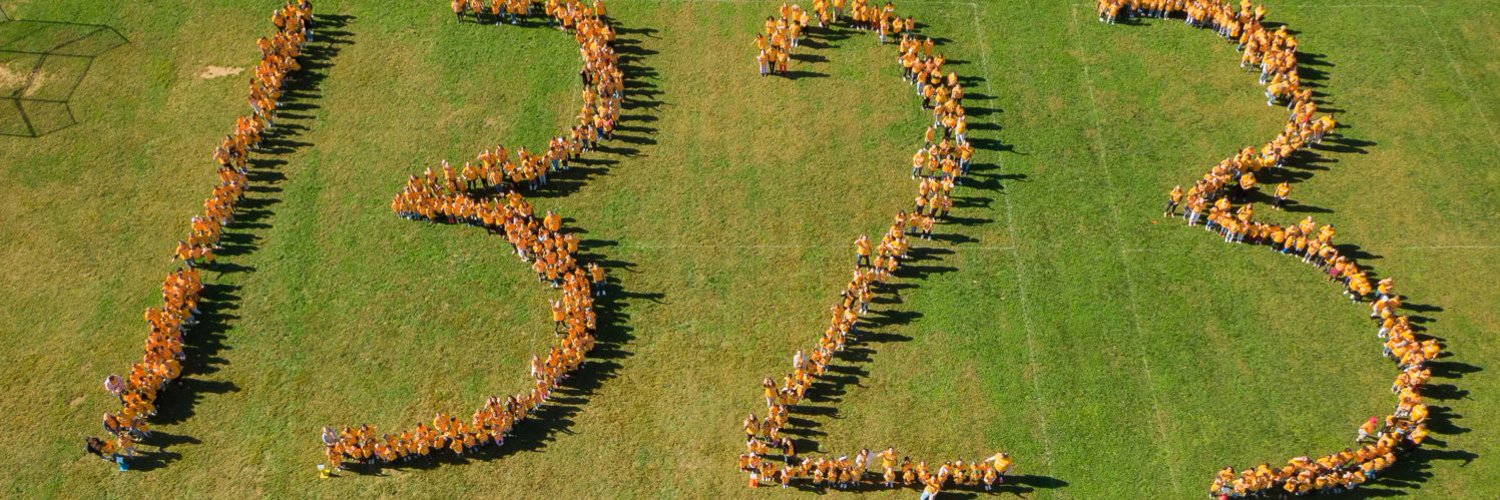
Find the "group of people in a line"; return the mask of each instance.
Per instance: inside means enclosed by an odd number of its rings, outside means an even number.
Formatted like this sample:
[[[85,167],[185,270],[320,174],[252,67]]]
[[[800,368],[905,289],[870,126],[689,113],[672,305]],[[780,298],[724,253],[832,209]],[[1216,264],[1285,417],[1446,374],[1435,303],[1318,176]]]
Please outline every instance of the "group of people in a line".
[[[853,456],[819,457],[796,460],[794,451],[784,451],[782,464],[761,457],[772,450],[763,443],[752,439],[751,446],[760,447],[760,453],[751,452],[740,456],[740,468],[753,471],[757,479],[750,483],[750,487],[759,487],[762,483],[787,487],[803,482],[817,488],[828,488],[844,490],[859,490],[873,484],[883,488],[922,488],[927,497],[936,494],[945,484],[992,491],[1011,468],[1014,462],[1007,453],[998,453],[986,459],[967,462],[962,460],[948,461],[934,466],[924,462],[913,463],[910,458],[903,456],[898,462],[896,449],[889,448],[874,454],[867,447]]]
[[[521,147],[509,152],[503,145],[480,152],[476,160],[457,168],[445,161],[440,168],[409,177],[404,189],[392,200],[391,209],[399,216],[414,220],[479,226],[506,239],[523,262],[530,262],[540,281],[562,291],[560,299],[551,302],[551,315],[558,340],[545,356],[533,356],[530,365],[531,384],[527,391],[515,395],[489,398],[468,420],[438,412],[430,426],[424,423],[397,433],[378,433],[373,425],[341,428],[324,427],[322,435],[327,463],[319,465],[320,476],[326,477],[350,463],[391,464],[420,459],[445,450],[460,455],[490,444],[500,446],[516,424],[547,401],[563,380],[586,362],[586,355],[595,346],[598,323],[594,300],[605,293],[606,273],[598,264],[580,262],[578,235],[563,231],[561,216],[550,211],[540,216],[520,192],[537,189],[546,183],[548,174],[568,169],[570,163],[612,136],[623,96],[623,77],[613,45],[615,30],[604,20],[602,3],[589,8],[582,2],[549,0],[544,11],[550,21],[573,32],[580,46],[584,103],[567,135],[556,137],[542,150],[534,154]],[[532,15],[529,0],[506,2],[521,17]]]
[[[796,4],[783,3],[778,12],[779,16],[773,16],[766,19],[762,33],[757,34],[754,42],[758,52],[757,59],[761,76],[776,74],[784,76],[788,73],[792,50],[798,47],[812,19],[817,18],[819,28],[827,28],[829,24],[846,19],[851,27],[874,31],[883,45],[892,37],[911,35],[917,31],[917,23],[914,17],[901,18],[895,15],[895,6],[889,2],[880,7],[875,7],[867,0],[813,0],[811,13]],[[847,6],[848,16],[844,17]]]
[[[134,364],[126,375],[111,374],[104,379],[104,388],[121,401],[122,408],[117,412],[103,414],[102,423],[108,437],[86,437],[86,451],[117,464],[121,471],[128,470],[128,459],[136,455],[136,443],[150,434],[148,419],[155,414],[158,394],[183,373],[184,338],[199,312],[200,295],[204,286],[199,265],[212,262],[223,229],[232,223],[234,209],[243,196],[248,180],[247,162],[250,151],[259,144],[262,135],[274,120],[275,110],[287,77],[301,68],[296,60],[312,32],[312,7],[310,1],[302,0],[276,9],[271,17],[277,32],[258,41],[262,57],[251,78],[249,101],[254,113],[237,118],[234,131],[213,151],[219,183],[205,202],[203,212],[191,218],[189,236],[177,245],[173,256],[186,266],[170,273],[162,284],[163,306],[147,308],[143,316],[150,328],[142,360]]]
[[[1180,206],[1186,224],[1217,232],[1226,242],[1261,244],[1315,266],[1342,285],[1345,295],[1355,302],[1371,301],[1371,317],[1379,322],[1378,336],[1385,341],[1384,355],[1397,360],[1401,371],[1391,389],[1399,396],[1395,411],[1383,420],[1375,416],[1361,426],[1356,440],[1363,445],[1314,459],[1300,456],[1277,468],[1268,464],[1241,471],[1230,468],[1221,469],[1209,490],[1212,497],[1246,497],[1273,493],[1300,494],[1345,492],[1374,479],[1404,451],[1420,444],[1426,438],[1429,413],[1420,392],[1432,373],[1423,364],[1442,352],[1437,340],[1416,335],[1407,317],[1398,313],[1402,298],[1394,293],[1395,281],[1389,277],[1373,284],[1364,268],[1334,245],[1335,229],[1330,225],[1319,226],[1309,217],[1291,225],[1257,221],[1253,200],[1261,178],[1270,177],[1275,169],[1283,168],[1289,157],[1309,145],[1320,143],[1338,124],[1330,115],[1318,116],[1311,90],[1302,84],[1297,63],[1298,40],[1283,26],[1272,31],[1263,26],[1266,7],[1242,0],[1237,8],[1229,2],[1206,0],[1099,0],[1100,21],[1113,24],[1120,16],[1183,17],[1189,25],[1213,30],[1242,50],[1241,67],[1258,69],[1270,106],[1284,101],[1291,114],[1280,135],[1261,148],[1247,147],[1216,165],[1185,191],[1178,185],[1169,194],[1165,215],[1175,216]],[[1272,192],[1272,208],[1283,208],[1291,189],[1288,183],[1279,183]]]
[[[1305,456],[1291,459],[1285,466],[1275,467],[1267,464],[1237,472],[1231,467],[1221,469],[1211,487],[1210,495],[1216,497],[1245,497],[1260,493],[1283,492],[1287,494],[1334,493],[1351,491],[1361,484],[1374,480],[1396,461],[1399,455],[1420,445],[1430,434],[1427,425],[1431,412],[1420,393],[1432,376],[1425,363],[1442,352],[1436,339],[1421,339],[1411,328],[1409,317],[1397,312],[1402,298],[1395,291],[1395,279],[1385,278],[1378,283],[1370,317],[1379,324],[1377,336],[1385,341],[1384,355],[1397,361],[1400,371],[1390,389],[1398,397],[1394,411],[1383,419],[1373,416],[1358,428],[1355,440],[1359,446],[1314,459]]]
[[[612,139],[620,116],[624,85],[617,54],[611,47],[617,34],[612,27],[597,17],[584,17],[569,23],[576,33],[583,62],[580,78],[584,87],[583,102],[567,135],[554,137],[544,148],[533,152],[521,147],[509,151],[504,145],[480,152],[474,161],[455,167],[444,161],[441,167],[446,187],[452,191],[477,195],[483,193],[502,193],[518,189],[534,190],[547,184],[549,175],[569,168],[571,160],[578,158],[583,152],[597,148],[601,141]],[[583,2],[566,2],[563,12],[582,9]]]
[[[517,422],[522,420],[547,400],[562,381],[586,362],[586,354],[594,347],[597,319],[593,300],[604,291],[604,270],[595,264],[581,264],[577,257],[577,238],[563,232],[561,217],[550,212],[540,218],[534,215],[532,205],[512,190],[501,200],[477,198],[415,175],[393,203],[393,210],[402,217],[442,223],[461,223],[479,226],[508,238],[523,261],[531,261],[541,280],[562,291],[561,299],[553,302],[553,318],[558,341],[545,356],[534,356],[529,369],[533,383],[526,392],[502,398],[493,396],[467,420],[439,413],[430,426],[419,424],[414,428],[393,434],[377,434],[374,426],[367,425],[335,431],[325,427],[323,437],[328,464],[319,468],[324,477],[348,463],[390,464],[417,459],[445,450],[461,455],[477,447],[493,444],[499,447]]]
[[[913,209],[899,212],[888,229],[876,239],[861,235],[855,242],[855,268],[838,301],[829,308],[829,324],[813,349],[794,353],[791,372],[779,380],[767,377],[761,385],[768,412],[761,418],[752,413],[745,419],[746,449],[739,462],[752,487],[775,484],[856,489],[875,487],[915,487],[928,497],[948,487],[990,488],[1003,481],[1014,462],[1003,452],[980,462],[951,461],[934,467],[904,459],[898,463],[892,448],[878,454],[880,465],[873,464],[868,449],[852,457],[828,458],[798,457],[794,440],[782,432],[789,422],[790,409],[802,403],[813,384],[827,372],[836,355],[858,336],[861,318],[868,313],[873,294],[894,275],[908,255],[911,237],[930,237],[934,225],[951,211],[953,190],[967,174],[975,151],[967,136],[968,127],[960,78],[945,67],[945,57],[935,53],[932,39],[915,36],[916,20],[897,16],[891,3],[877,9],[864,0],[849,1],[850,17],[844,18],[844,0],[818,1],[813,5],[822,28],[846,19],[851,28],[878,32],[884,38],[900,35],[898,61],[923,104],[933,112],[933,121],[923,135],[923,144],[912,157],[911,176],[919,181]],[[756,38],[762,73],[785,68],[768,66],[770,60],[778,61],[795,46],[807,27],[808,14],[796,5],[783,4],[779,18],[767,19],[766,32]]]
[[[457,19],[462,20],[466,15],[472,17],[475,22],[483,23],[488,20],[498,24],[508,22],[514,25],[519,24],[522,18],[533,17],[537,4],[542,6],[542,18],[554,25],[566,30],[572,30],[579,23],[588,19],[607,19],[607,7],[604,0],[594,0],[591,5],[575,0],[451,0],[450,5]]]

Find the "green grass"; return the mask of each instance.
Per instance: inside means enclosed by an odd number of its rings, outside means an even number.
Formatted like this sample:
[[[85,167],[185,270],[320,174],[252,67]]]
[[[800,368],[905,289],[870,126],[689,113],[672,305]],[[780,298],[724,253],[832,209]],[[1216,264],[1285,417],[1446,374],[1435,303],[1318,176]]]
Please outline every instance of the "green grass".
[[[131,41],[96,59],[71,103],[80,124],[36,139],[0,136],[0,381],[0,478],[14,497],[475,496],[743,496],[738,420],[759,406],[758,380],[782,372],[794,350],[812,344],[850,264],[853,238],[878,231],[913,192],[904,167],[924,119],[891,60],[895,51],[862,34],[799,52],[827,58],[797,68],[826,76],[791,81],[756,77],[750,39],[776,2],[616,1],[611,9],[643,54],[633,70],[651,105],[628,110],[620,154],[537,207],[557,210],[583,231],[624,292],[605,337],[620,344],[589,378],[598,382],[534,431],[528,447],[501,457],[318,481],[319,426],[366,422],[393,429],[443,411],[470,412],[488,395],[515,392],[525,383],[524,360],[548,343],[544,291],[498,240],[473,229],[412,223],[389,214],[388,202],[410,172],[499,143],[536,146],[567,123],[577,103],[573,43],[550,30],[455,24],[442,2],[321,0],[319,14],[349,16],[316,89],[295,102],[285,123],[295,126],[233,235],[229,272],[212,275],[215,327],[193,332],[195,356],[185,381],[165,393],[160,460],[154,470],[121,474],[81,450],[111,404],[99,380],[138,359],[146,331],[139,312],[157,301],[170,250],[214,182],[208,153],[244,106],[244,76],[198,79],[205,65],[248,67],[275,2],[0,1],[12,17],[110,24]],[[1360,420],[1389,410],[1394,366],[1381,358],[1370,324],[1313,271],[1261,248],[1234,246],[1157,217],[1164,194],[1238,148],[1272,138],[1284,115],[1261,104],[1253,75],[1239,72],[1233,47],[1176,21],[1100,26],[1088,1],[900,2],[929,26],[975,95],[976,138],[998,144],[978,161],[1003,165],[967,187],[932,261],[890,309],[913,318],[891,328],[835,403],[836,417],[815,417],[821,451],[892,445],[936,460],[1011,451],[1022,473],[1055,478],[1042,497],[1196,497],[1218,469],[1347,447]],[[1492,362],[1500,358],[1497,278],[1500,88],[1499,19],[1486,0],[1429,0],[1379,9],[1310,0],[1274,2],[1270,17],[1296,28],[1353,147],[1322,151],[1292,195],[1373,257],[1365,261],[1398,281],[1454,355],[1441,361],[1434,440],[1373,491],[1437,498],[1495,498],[1500,411]]]

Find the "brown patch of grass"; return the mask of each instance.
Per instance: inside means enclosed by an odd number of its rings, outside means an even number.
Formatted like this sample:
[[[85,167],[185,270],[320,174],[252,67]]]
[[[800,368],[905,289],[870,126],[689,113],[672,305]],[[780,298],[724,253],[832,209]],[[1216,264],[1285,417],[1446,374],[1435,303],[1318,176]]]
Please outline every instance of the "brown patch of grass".
[[[207,80],[220,78],[229,76],[238,75],[246,69],[242,67],[231,67],[208,65],[203,68],[196,76],[200,79]]]
[[[0,88],[19,87],[24,84],[27,76],[26,72],[16,70],[7,65],[0,65]]]
[[[34,71],[18,70],[10,65],[0,65],[0,89],[4,89],[9,97],[30,97],[36,95],[51,76],[46,72],[39,70]]]

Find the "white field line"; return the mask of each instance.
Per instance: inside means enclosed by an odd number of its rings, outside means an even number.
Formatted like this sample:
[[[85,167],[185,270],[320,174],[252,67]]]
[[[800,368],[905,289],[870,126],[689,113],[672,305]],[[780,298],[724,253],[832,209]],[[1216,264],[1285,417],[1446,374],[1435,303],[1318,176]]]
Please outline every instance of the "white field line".
[[[1018,252],[1014,257],[1016,277],[1028,350],[1028,367],[1031,373],[1033,402],[1037,407],[1038,428],[1044,449],[1044,460],[1049,471],[1053,468],[1053,449],[1046,418],[1047,409],[1040,384],[1040,365],[1037,360],[1037,349],[1026,284],[1028,280]],[[980,21],[981,13],[978,2],[969,4],[974,12],[973,18],[975,34],[979,39],[981,62],[984,73],[986,90],[991,99],[999,99],[993,87],[988,45],[985,41],[983,25]],[[1013,245],[1020,245],[1014,215],[1015,211],[1010,193],[1006,192],[1004,196],[1008,229]]]
[[[762,3],[773,8],[781,2],[775,0],[656,0],[660,2],[691,3]],[[903,0],[902,3],[944,4],[976,6],[974,0]]]
[[[640,244],[620,244],[617,248],[628,250],[737,250],[753,251],[774,250],[849,249],[852,254],[853,245],[811,244],[747,244],[743,245],[725,244],[670,244],[644,243]],[[992,252],[1011,252],[1016,250],[1016,246],[952,246],[956,253],[967,251]]]
[[[1051,440],[1047,430],[1045,408],[1039,381],[1034,329],[1032,325],[1024,267],[1020,265],[1018,252],[1016,265],[1017,279],[1028,348],[1028,360],[1032,374],[1033,398],[1038,407],[1037,415],[1039,432],[1043,441],[1045,461],[1051,470],[1053,453]],[[970,0],[914,0],[920,3],[938,3],[968,6],[973,9],[975,33],[980,39],[981,55],[987,91],[992,98],[998,98],[993,89],[987,45],[983,41],[983,30],[979,18],[981,11],[977,2]],[[1008,194],[1005,198],[1008,227],[1013,244],[1018,242],[1013,205]],[[629,245],[624,248],[659,249],[692,248],[725,248],[708,245]],[[785,245],[753,245],[726,247],[730,249],[792,249],[809,248],[809,246]],[[1017,246],[954,247],[959,251],[969,250],[1017,252]],[[742,2],[763,2],[767,0],[660,0],[686,3],[703,2],[737,3]],[[818,247],[843,248],[848,245],[828,246]]]
[[[1411,8],[1419,10],[1433,37],[1438,43],[1444,56],[1448,61],[1461,87],[1467,96],[1471,104],[1470,108],[1477,114],[1490,136],[1495,151],[1500,151],[1500,134],[1497,134],[1494,121],[1487,111],[1485,107],[1479,104],[1477,96],[1462,69],[1453,55],[1451,47],[1443,33],[1432,19],[1428,10],[1425,5],[1417,4],[1312,4],[1292,6],[1273,6],[1273,8],[1304,9],[1359,8]]]
[[[1039,364],[1037,360],[1034,328],[1031,316],[1024,267],[1019,262],[1019,254],[1017,253],[1016,264],[1017,280],[1028,349],[1029,368],[1032,374],[1032,395],[1037,407],[1038,428],[1043,442],[1045,462],[1050,470],[1052,466],[1053,456],[1051,439],[1048,432],[1045,407],[1039,380]],[[986,89],[991,97],[998,98],[993,89],[987,45],[982,42],[984,38],[982,24],[978,21],[981,11],[977,2],[960,0],[918,0],[923,3],[943,3],[957,5],[967,5],[975,12],[973,18],[976,37],[980,38],[981,56],[985,79]],[[1008,228],[1013,243],[1018,242],[1012,202],[1008,194],[1005,199]],[[1013,245],[1001,247],[956,247],[959,251],[968,250],[1017,251],[1017,247]],[[695,2],[760,2],[766,0],[662,0],[688,3]],[[659,245],[654,248],[699,248],[679,245]],[[774,245],[756,246],[756,248],[781,248]],[[625,248],[652,248],[645,246],[636,245]]]
[[[619,245],[618,248],[630,251],[678,251],[678,249],[712,249],[712,251],[772,251],[772,249],[787,249],[787,251],[801,251],[801,249],[837,249],[846,248],[850,245],[691,245],[691,243],[628,243],[628,245]],[[1388,251],[1408,252],[1413,251],[1467,251],[1492,251],[1500,249],[1500,245],[1426,245],[1424,246],[1396,246]],[[959,252],[973,251],[978,252],[1015,252],[1020,250],[1015,246],[953,246],[954,251]],[[1121,254],[1152,254],[1170,250],[1166,248],[1121,248]],[[1187,252],[1187,248],[1178,250]],[[1021,296],[1026,296],[1025,290]]]
[[[1437,246],[1412,246],[1395,248],[1395,250],[1408,251],[1412,251],[1431,250],[1435,251],[1450,250],[1493,250],[1500,249],[1500,245],[1441,245]]]
[[[1437,251],[1460,250],[1500,250],[1500,245],[1437,245],[1433,246],[1413,246],[1395,247],[1387,249],[1378,249],[1384,251]],[[1121,254],[1148,253],[1162,252],[1168,249],[1163,248],[1137,248],[1133,249],[1125,249],[1121,250]]]
[[[1147,388],[1152,404],[1156,429],[1163,444],[1162,448],[1167,457],[1169,475],[1174,491],[1181,491],[1180,474],[1176,461],[1174,448],[1166,444],[1169,436],[1152,370],[1146,350],[1141,341],[1146,337],[1139,312],[1135,279],[1131,271],[1129,260],[1122,251],[1121,260],[1125,274],[1129,304],[1138,339],[1134,344],[1138,347],[1139,355],[1147,383]],[[1078,24],[1078,9],[1076,5],[1072,8],[1071,30],[1074,36],[1084,76],[1085,87],[1088,93],[1097,136],[1094,142],[1108,193],[1112,196],[1116,194],[1105,146],[1102,142],[1104,127],[1098,103],[1090,65],[1087,59],[1087,51]],[[1113,221],[1113,230],[1118,247],[1122,250],[1126,247],[1123,234],[1118,228],[1124,226],[1117,203],[1108,203]]]
[[[1420,8],[1420,5],[1412,4],[1309,4],[1285,5],[1267,4],[1268,8],[1275,9],[1302,9],[1325,8]]]
[[[1431,18],[1425,6],[1417,5],[1432,32],[1432,37],[1438,41],[1456,76],[1463,89],[1468,95],[1471,105],[1484,123],[1490,135],[1493,147],[1500,148],[1500,136],[1497,136],[1493,122],[1483,106],[1477,100],[1477,96],[1454,56],[1446,39]]]

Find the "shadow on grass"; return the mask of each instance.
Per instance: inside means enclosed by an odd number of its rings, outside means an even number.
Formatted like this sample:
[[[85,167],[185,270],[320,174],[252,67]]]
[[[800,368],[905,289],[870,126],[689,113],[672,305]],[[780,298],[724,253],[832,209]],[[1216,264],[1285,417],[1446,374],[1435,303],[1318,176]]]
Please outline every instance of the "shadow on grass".
[[[634,329],[629,324],[631,303],[643,300],[660,302],[666,297],[663,293],[627,291],[621,276],[635,271],[635,263],[608,257],[600,252],[619,245],[617,241],[590,238],[580,240],[577,259],[605,267],[608,277],[604,295],[594,298],[597,321],[595,346],[582,365],[562,380],[550,399],[523,420],[516,423],[502,446],[482,446],[462,455],[436,453],[424,458],[387,464],[346,464],[346,470],[354,474],[379,475],[386,469],[431,469],[446,465],[499,459],[523,452],[541,452],[561,435],[574,435],[575,418],[600,387],[616,377],[622,362],[634,354],[624,348],[634,340]],[[664,103],[659,100],[660,90],[646,79],[656,74],[640,64],[645,57],[657,52],[640,46],[640,37],[650,37],[658,31],[653,28],[616,27],[615,47],[620,56],[625,88],[622,108],[635,111],[622,115],[613,140],[604,140],[595,152],[606,154],[576,159],[569,170],[554,174],[547,185],[527,195],[534,198],[555,198],[571,193],[593,178],[609,175],[608,167],[617,165],[622,157],[640,157],[641,149],[611,145],[622,142],[648,148],[656,145],[656,129],[649,124],[658,120],[653,111]],[[570,226],[565,232],[582,235],[589,231]]]
[[[120,31],[110,25],[44,20],[16,20],[0,12],[0,64],[25,67],[23,78],[17,73],[18,82],[4,81],[3,86],[15,88],[0,96],[1,106],[14,108],[14,112],[0,115],[0,136],[39,138],[79,124],[72,108],[72,101],[96,59],[105,53],[131,42]]]
[[[960,213],[941,217],[942,227],[926,241],[911,235],[912,246],[902,266],[894,273],[894,279],[876,286],[871,309],[857,321],[842,351],[835,353],[824,374],[813,381],[801,403],[787,407],[790,417],[780,433],[791,438],[794,450],[826,453],[819,440],[828,434],[820,429],[827,421],[843,419],[837,407],[852,388],[863,388],[862,382],[870,373],[867,367],[883,347],[911,341],[912,337],[896,332],[924,317],[923,313],[908,308],[902,293],[919,287],[929,277],[958,271],[957,267],[947,264],[957,261],[956,252],[942,246],[980,243],[979,239],[970,233],[972,228],[993,223],[991,218],[963,216],[960,209],[989,207],[1003,189],[1002,181],[1026,180],[1025,174],[1002,175],[996,158],[993,163],[975,163],[957,192],[969,192],[968,196],[955,196],[954,206]],[[954,485],[945,489],[944,496],[969,497],[982,493],[1030,494],[1039,489],[1054,489],[1068,486],[1067,482],[1047,476],[1021,475],[1008,477],[1004,482],[988,490],[978,486]],[[980,118],[969,130],[996,133],[1002,128],[987,116],[1001,114],[999,107],[966,107],[970,116]],[[809,29],[809,40],[802,45],[813,48],[834,46],[829,39],[842,40],[859,31]],[[969,141],[987,160],[1013,148],[991,137],[970,137]],[[855,483],[858,487],[841,491],[890,491],[870,475]],[[792,484],[799,490],[823,494],[835,489],[798,480]],[[967,90],[985,84],[983,78],[962,77],[961,81]],[[996,100],[993,96],[969,92],[964,100],[978,102]],[[822,62],[824,58],[804,57],[801,61]],[[920,487],[899,486],[895,488],[919,491]]]
[[[293,140],[297,131],[307,130],[307,126],[297,124],[281,115],[281,119],[263,135],[262,149],[252,152],[248,175],[250,187],[236,209],[234,222],[227,227],[221,237],[220,260],[201,267],[206,271],[204,288],[200,296],[198,320],[185,334],[182,378],[171,383],[157,401],[157,414],[151,421],[167,425],[182,423],[194,415],[196,404],[209,395],[238,392],[240,388],[232,382],[202,378],[217,372],[227,361],[221,354],[226,348],[227,334],[240,317],[234,313],[240,309],[239,286],[212,282],[214,278],[237,273],[253,273],[257,268],[236,262],[236,257],[250,254],[259,248],[260,232],[271,227],[267,221],[280,201],[278,184],[287,178],[276,169],[287,164],[287,160],[274,158],[292,153],[311,144]],[[287,79],[283,102],[308,107],[315,107],[310,101],[318,98],[317,90],[341,45],[352,44],[347,32],[337,31],[351,20],[351,16],[319,15],[317,39],[306,46],[301,61],[304,70]],[[130,462],[133,470],[150,471],[165,466],[178,458],[178,454],[164,451],[166,447],[179,444],[199,444],[198,439],[155,431],[142,444],[159,446],[159,452],[146,453]]]
[[[138,449],[136,457],[130,461],[131,470],[145,472],[160,469],[180,459],[182,454],[167,450],[171,447],[184,444],[189,445],[197,445],[203,443],[199,440],[189,436],[171,434],[159,431],[155,431],[139,444],[149,446],[155,446],[156,450],[148,450]]]
[[[384,470],[427,470],[439,467],[500,459],[524,452],[542,452],[561,435],[572,435],[576,417],[600,387],[616,377],[622,361],[634,354],[624,348],[634,340],[633,328],[629,326],[629,303],[639,300],[660,301],[665,295],[658,293],[624,292],[617,272],[613,275],[606,286],[606,295],[597,298],[595,304],[600,322],[596,331],[596,344],[584,364],[562,381],[547,402],[539,407],[525,419],[516,423],[502,446],[485,445],[460,455],[444,452],[434,453],[428,457],[387,464],[346,464],[346,471],[357,475],[382,475]],[[587,259],[613,270],[631,268],[633,264],[617,261]]]
[[[1405,496],[1433,476],[1429,471],[1433,460],[1459,460],[1466,466],[1480,455],[1469,451],[1445,449],[1449,443],[1437,437],[1467,433],[1471,430],[1455,424],[1463,416],[1444,406],[1432,406],[1427,426],[1433,436],[1422,447],[1399,452],[1401,459],[1369,484],[1342,496],[1351,497]],[[1285,169],[1267,171],[1260,179],[1263,184],[1302,181],[1312,177],[1312,171],[1330,169],[1325,164],[1339,163],[1338,155],[1363,155],[1378,143],[1357,138],[1353,132],[1359,130],[1356,125],[1345,122],[1334,132],[1328,134],[1320,144],[1313,144],[1287,158]],[[1338,66],[1323,54],[1299,51],[1297,55],[1297,70],[1304,86],[1315,89],[1312,95],[1319,113],[1340,114],[1343,110],[1332,107],[1331,95],[1324,89],[1329,78],[1328,70]],[[1445,347],[1440,359],[1425,363],[1435,379],[1458,379],[1469,373],[1484,371],[1481,367],[1448,360],[1453,355],[1443,339],[1418,332],[1419,337],[1434,338]],[[1428,402],[1467,399],[1470,392],[1445,383],[1433,383],[1425,386],[1419,391]],[[1379,279],[1367,262],[1381,258],[1353,244],[1344,243],[1335,246],[1340,254],[1355,259],[1361,270],[1369,274],[1372,281]],[[1331,213],[1331,210],[1293,202],[1286,211],[1304,213]],[[1432,317],[1414,314],[1409,316],[1415,331],[1425,332],[1424,325],[1437,321]],[[1267,195],[1253,191],[1240,197],[1240,202],[1264,203],[1271,201]],[[1416,313],[1440,313],[1444,309],[1435,306],[1412,304],[1403,308]],[[1120,24],[1133,25],[1153,24],[1126,15]],[[1284,27],[1282,23],[1266,22],[1265,26],[1269,31]]]
[[[567,376],[552,393],[552,397],[524,420],[517,422],[502,446],[483,446],[462,455],[436,453],[424,458],[387,464],[346,464],[346,471],[362,475],[380,475],[384,469],[432,469],[447,464],[452,465],[498,459],[524,452],[541,452],[560,435],[574,435],[575,418],[599,388],[616,377],[622,361],[634,354],[624,348],[635,339],[633,327],[629,326],[629,307],[632,302],[643,300],[661,302],[665,297],[663,293],[626,292],[620,277],[623,272],[633,272],[635,263],[606,257],[596,250],[618,246],[616,241],[590,239],[581,241],[578,257],[581,261],[594,262],[605,268],[610,276],[605,287],[605,294],[594,299],[599,322],[595,333],[596,343],[584,364]]]
[[[657,128],[651,125],[660,119],[657,115],[661,107],[668,104],[661,99],[661,90],[652,80],[658,76],[657,71],[642,63],[649,57],[659,52],[642,46],[642,39],[655,37],[658,29],[646,27],[638,28],[616,26],[617,37],[614,43],[623,77],[623,94],[620,119],[616,125],[614,137],[601,141],[601,146],[594,152],[574,160],[568,170],[549,174],[549,184],[528,194],[532,198],[557,198],[573,193],[590,181],[611,175],[611,168],[619,165],[622,159],[646,157],[643,151],[657,144]]]

